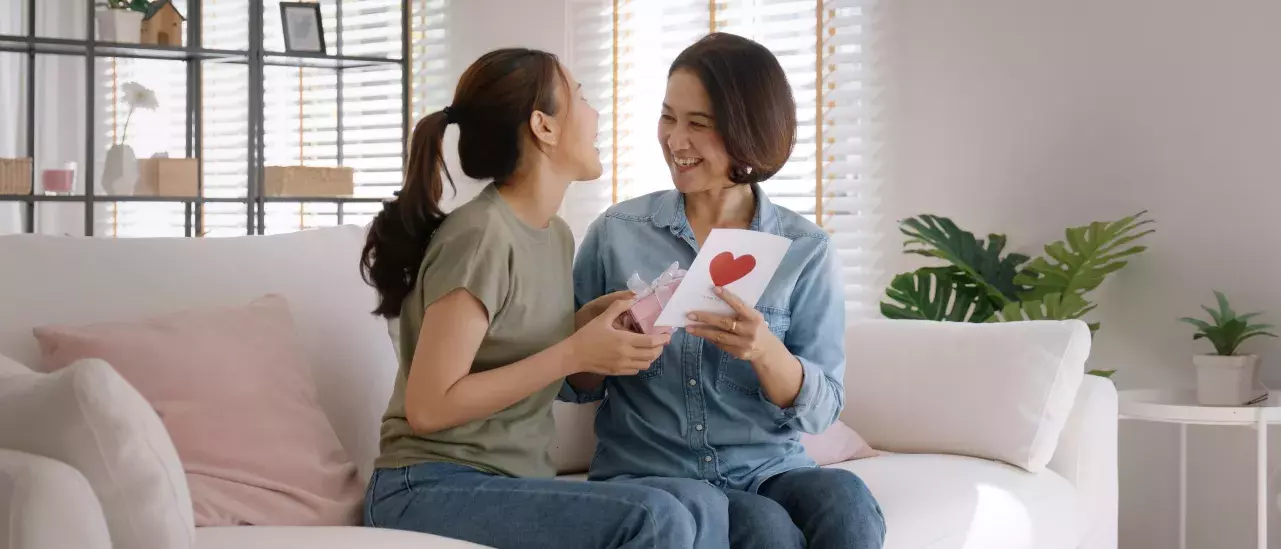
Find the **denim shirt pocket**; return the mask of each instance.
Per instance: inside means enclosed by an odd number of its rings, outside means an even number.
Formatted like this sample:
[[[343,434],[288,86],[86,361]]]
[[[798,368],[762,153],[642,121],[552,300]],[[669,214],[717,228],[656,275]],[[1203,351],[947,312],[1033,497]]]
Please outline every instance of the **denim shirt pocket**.
[[[659,358],[652,362],[649,368],[636,374],[637,378],[642,381],[647,381],[660,376],[663,369],[662,367],[664,358],[661,354]]]
[[[665,362],[671,359],[667,356],[675,349],[679,349],[680,344],[678,338],[677,333],[673,333],[671,342],[669,342],[668,347],[663,349],[658,358],[651,363],[648,369],[640,372],[635,377],[641,381],[648,381],[661,376]]]
[[[759,379],[750,362],[736,358],[725,352],[720,352],[717,377],[718,385],[747,395],[759,395],[761,390]],[[755,308],[761,312],[772,333],[782,341],[790,324],[790,313],[782,309],[759,306]]]

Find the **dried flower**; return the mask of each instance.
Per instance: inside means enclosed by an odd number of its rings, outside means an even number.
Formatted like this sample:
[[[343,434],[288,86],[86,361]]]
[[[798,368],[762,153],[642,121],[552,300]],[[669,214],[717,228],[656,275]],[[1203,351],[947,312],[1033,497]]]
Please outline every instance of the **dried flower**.
[[[135,82],[127,82],[122,85],[123,94],[123,101],[132,109],[139,108],[149,110],[154,110],[158,108],[158,100],[155,92]]]
[[[124,103],[129,106],[129,110],[121,136],[121,142],[125,142],[129,125],[133,112],[137,109],[156,110],[159,106],[157,97],[155,92],[135,82],[127,82],[122,85]]]

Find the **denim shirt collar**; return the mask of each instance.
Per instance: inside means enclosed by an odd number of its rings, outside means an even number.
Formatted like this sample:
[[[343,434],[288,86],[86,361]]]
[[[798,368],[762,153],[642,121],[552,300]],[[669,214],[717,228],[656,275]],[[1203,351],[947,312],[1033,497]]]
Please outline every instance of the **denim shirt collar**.
[[[656,227],[671,229],[674,234],[692,232],[685,211],[685,205],[684,194],[675,188],[661,196],[656,209],[652,216],[651,221]],[[755,202],[755,211],[749,229],[778,235],[782,232],[779,225],[779,218],[775,206],[761,190],[758,184],[752,182],[751,187]]]

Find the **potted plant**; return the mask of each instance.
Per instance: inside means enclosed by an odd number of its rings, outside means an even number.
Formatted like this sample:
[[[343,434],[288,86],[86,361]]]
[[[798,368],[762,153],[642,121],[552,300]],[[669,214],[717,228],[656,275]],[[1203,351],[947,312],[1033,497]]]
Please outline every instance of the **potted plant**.
[[[148,9],[148,0],[107,0],[107,9],[96,11],[99,39],[106,42],[129,43],[139,43],[141,39],[141,27],[144,16]]]
[[[979,323],[1036,320],[1080,319],[1095,308],[1088,295],[1100,286],[1108,275],[1126,267],[1129,259],[1146,251],[1146,246],[1134,244],[1153,231],[1144,211],[1115,221],[1101,222],[1065,229],[1065,239],[1044,246],[1044,256],[1035,258],[1005,251],[1007,240],[1004,234],[990,234],[986,240],[962,229],[949,218],[926,214],[901,221],[901,232],[908,237],[904,244],[904,252],[944,260],[944,265],[929,266],[895,276],[886,292],[887,300],[880,305],[885,318]],[[1090,374],[1109,378],[1116,370],[1090,370]],[[1094,322],[1088,324],[1092,333],[1100,327]]]
[[[1197,327],[1193,340],[1205,338],[1214,346],[1215,354],[1197,355],[1193,359],[1197,375],[1197,401],[1204,405],[1242,405],[1256,398],[1260,390],[1255,388],[1258,375],[1258,356],[1253,354],[1237,355],[1240,345],[1248,339],[1259,336],[1278,337],[1267,331],[1273,327],[1268,324],[1249,324],[1250,319],[1262,314],[1258,312],[1239,315],[1230,307],[1228,300],[1222,292],[1214,291],[1218,304],[1218,311],[1202,306],[1209,314],[1213,323],[1198,319],[1185,317],[1179,320]]]

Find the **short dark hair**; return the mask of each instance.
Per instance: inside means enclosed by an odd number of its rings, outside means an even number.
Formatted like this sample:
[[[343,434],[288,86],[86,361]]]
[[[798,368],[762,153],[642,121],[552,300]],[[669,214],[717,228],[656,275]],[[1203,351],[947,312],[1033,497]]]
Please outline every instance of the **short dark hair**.
[[[729,179],[735,183],[756,183],[767,180],[781,169],[793,151],[796,137],[796,104],[784,71],[777,59],[767,48],[752,40],[728,33],[711,33],[682,51],[673,62],[669,70],[669,77],[680,69],[689,70],[699,78],[710,98],[716,129],[722,138],[731,161]]]

